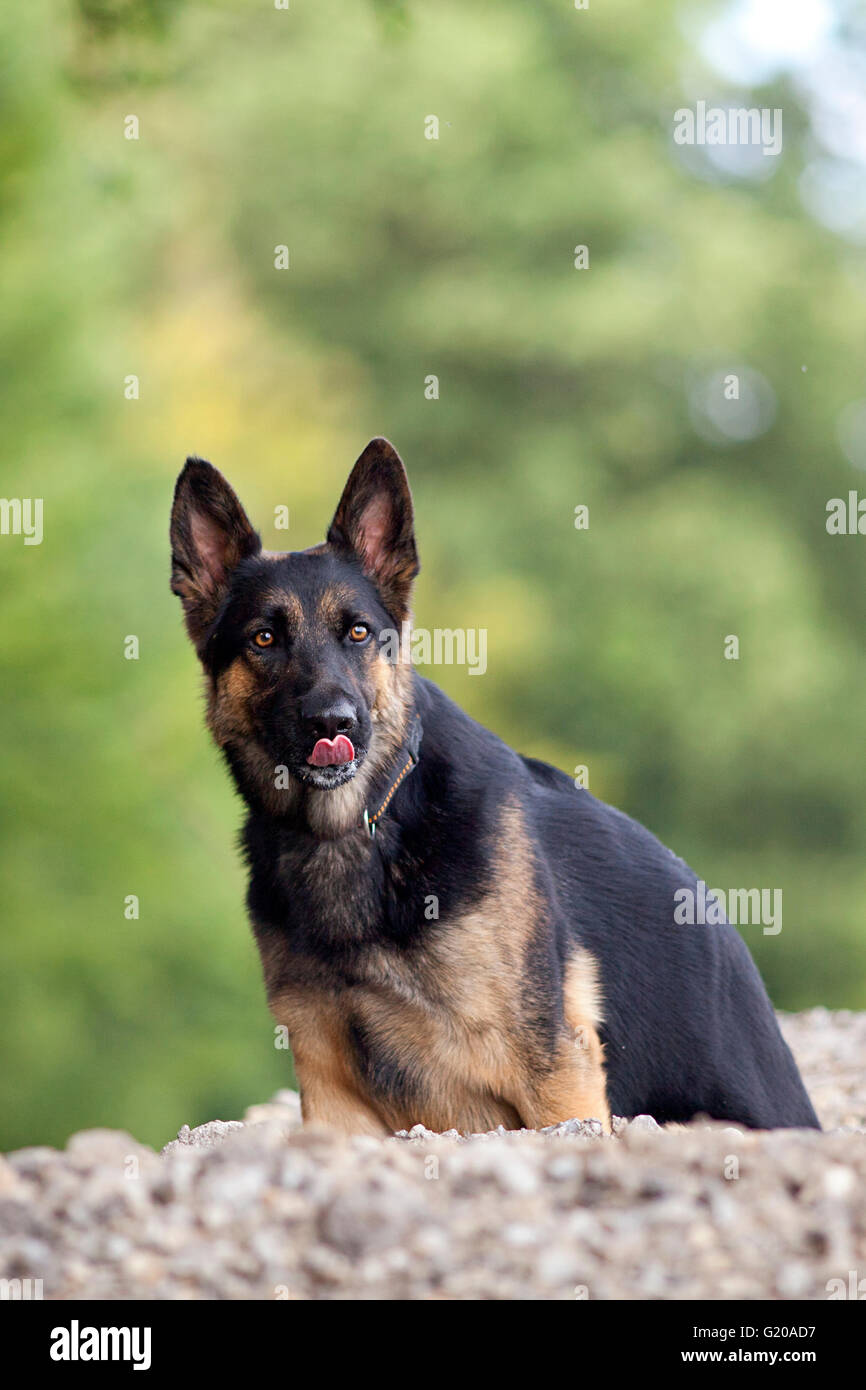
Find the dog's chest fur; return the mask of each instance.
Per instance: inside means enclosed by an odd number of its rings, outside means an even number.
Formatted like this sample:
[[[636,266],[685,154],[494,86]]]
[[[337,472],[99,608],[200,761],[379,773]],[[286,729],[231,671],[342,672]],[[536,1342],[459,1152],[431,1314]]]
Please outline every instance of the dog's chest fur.
[[[531,853],[516,823],[517,809],[507,807],[502,815],[501,852],[484,892],[440,917],[429,916],[436,898],[423,867],[402,856],[386,862],[372,843],[357,835],[318,845],[308,851],[286,850],[276,868],[281,883],[294,885],[285,900],[285,923],[265,925],[255,911],[256,893],[251,891],[251,909],[273,1015],[288,1031],[301,1088],[305,1117],[379,1133],[423,1123],[427,1128],[476,1131],[531,1122],[536,1113],[539,1078],[553,1073],[561,1046],[573,1045],[566,1035],[582,1021],[558,1017],[548,988],[534,986],[533,957],[544,922],[544,906],[537,893]]]

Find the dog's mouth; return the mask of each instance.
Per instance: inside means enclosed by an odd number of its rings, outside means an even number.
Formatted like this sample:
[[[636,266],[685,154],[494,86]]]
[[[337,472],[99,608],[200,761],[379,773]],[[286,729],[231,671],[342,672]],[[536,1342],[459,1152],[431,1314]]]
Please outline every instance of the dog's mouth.
[[[310,766],[320,768],[342,766],[355,761],[355,751],[352,742],[346,735],[338,734],[335,739],[320,738],[306,760]]]
[[[296,769],[300,780],[319,789],[332,790],[344,785],[354,777],[364,756],[362,749],[356,750],[351,740],[345,735],[338,735],[333,740],[325,738],[318,739],[305,761]]]

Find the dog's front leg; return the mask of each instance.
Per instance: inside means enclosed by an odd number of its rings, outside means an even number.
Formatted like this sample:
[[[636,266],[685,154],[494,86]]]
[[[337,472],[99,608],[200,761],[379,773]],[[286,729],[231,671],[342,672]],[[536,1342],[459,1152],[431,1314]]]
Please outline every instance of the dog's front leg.
[[[349,1135],[365,1135],[386,1136],[393,1133],[373,1108],[357,1092],[317,1076],[310,1077],[309,1072],[296,1059],[296,1072],[300,1086],[302,1119],[305,1125],[322,1125]]]
[[[301,1096],[301,1108],[304,1124],[320,1124],[347,1134],[387,1135],[392,1132],[363,1091],[362,1082],[353,1068],[343,1012],[333,997],[300,989],[282,991],[270,997],[269,1006],[274,1017],[287,1031]]]
[[[562,1042],[552,1072],[534,1081],[521,1103],[520,1110],[525,1126],[538,1129],[574,1118],[582,1120],[595,1119],[600,1121],[606,1134],[611,1132],[611,1118],[606,1089],[603,1047],[593,1024],[584,1023],[576,1029],[574,1037]]]

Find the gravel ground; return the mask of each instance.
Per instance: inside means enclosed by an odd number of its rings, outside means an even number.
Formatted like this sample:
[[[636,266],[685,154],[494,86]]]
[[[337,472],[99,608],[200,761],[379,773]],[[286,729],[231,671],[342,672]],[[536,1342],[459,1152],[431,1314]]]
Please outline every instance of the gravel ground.
[[[33,1147],[0,1158],[0,1278],[42,1279],[45,1298],[251,1299],[823,1299],[862,1278],[866,1298],[866,1015],[818,1009],[781,1019],[827,1132],[750,1133],[712,1123],[660,1129],[648,1116],[616,1124],[616,1138],[603,1138],[595,1125],[573,1121],[539,1133],[435,1136],[419,1128],[391,1139],[343,1138],[299,1127],[297,1096],[288,1091],[248,1110],[243,1123],[215,1121],[191,1132],[186,1126],[159,1156],[124,1133],[100,1130],[74,1134],[64,1151]]]

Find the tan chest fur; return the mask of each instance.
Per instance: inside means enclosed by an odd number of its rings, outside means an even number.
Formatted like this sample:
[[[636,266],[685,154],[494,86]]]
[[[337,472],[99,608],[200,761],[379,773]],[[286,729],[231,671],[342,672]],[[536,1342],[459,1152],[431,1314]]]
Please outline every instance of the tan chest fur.
[[[531,856],[514,807],[504,811],[501,844],[509,847],[492,879],[493,886],[476,908],[434,926],[423,949],[410,958],[380,947],[366,955],[357,983],[328,990],[282,981],[269,1000],[274,1017],[288,1029],[301,1089],[304,1118],[352,1132],[387,1133],[420,1123],[433,1130],[485,1131],[501,1124],[507,1128],[536,1127],[576,1116],[609,1122],[601,1048],[597,1032],[601,1006],[593,960],[577,949],[564,974],[560,1001],[535,999],[526,960],[540,921]],[[540,1009],[562,1019],[556,1037],[542,1040],[537,1022]]]

